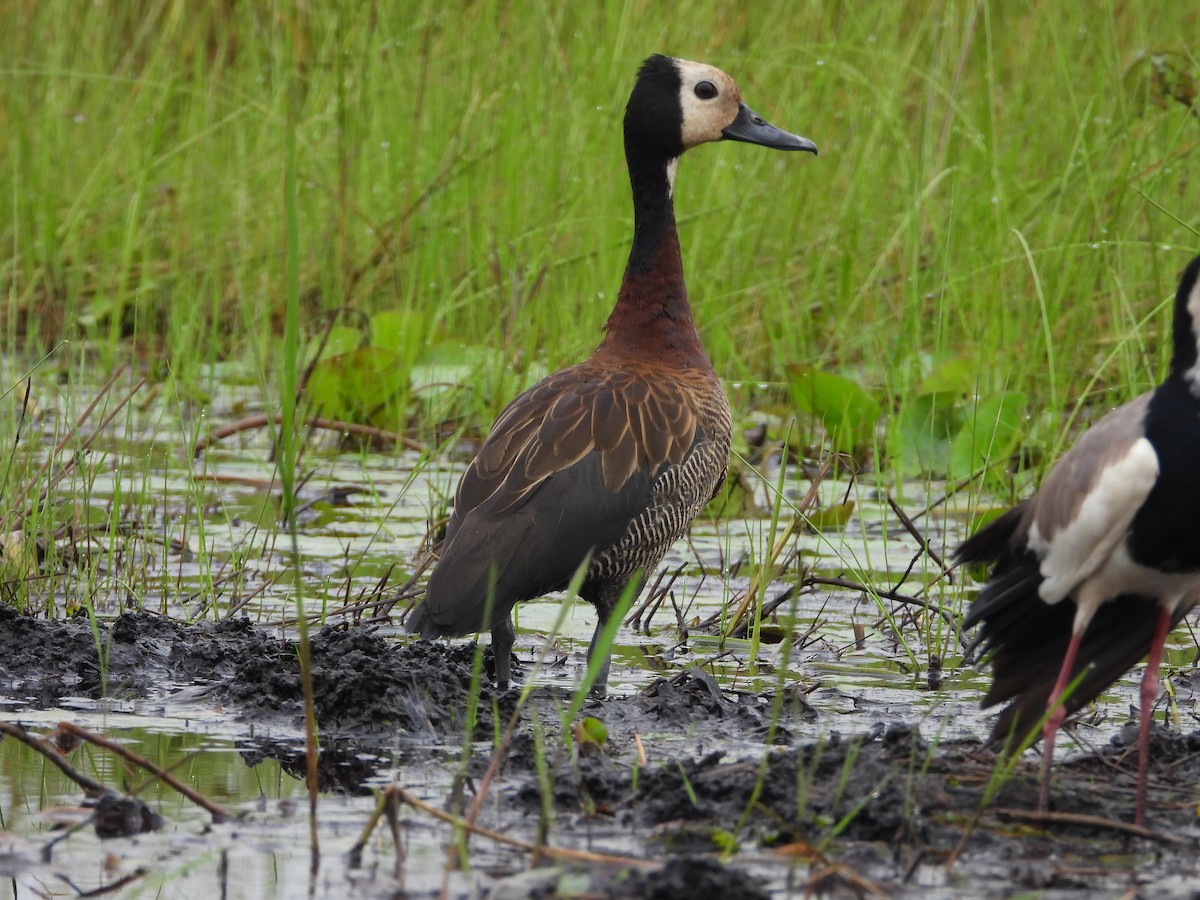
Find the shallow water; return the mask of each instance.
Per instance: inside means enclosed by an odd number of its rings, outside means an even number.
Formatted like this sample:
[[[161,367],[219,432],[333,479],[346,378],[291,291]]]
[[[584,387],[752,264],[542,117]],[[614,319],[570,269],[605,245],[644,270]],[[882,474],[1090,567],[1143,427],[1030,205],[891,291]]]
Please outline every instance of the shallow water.
[[[213,825],[208,815],[167,788],[148,783],[141,794],[167,821],[156,833],[102,841],[87,827],[50,846],[58,824],[82,821],[79,789],[14,740],[0,742],[0,899],[94,889],[146,868],[121,894],[178,897],[388,896],[399,886],[417,895],[436,894],[446,878],[452,897],[489,887],[492,873],[523,870],[524,856],[478,838],[471,843],[471,873],[446,866],[447,827],[409,809],[404,812],[405,861],[402,874],[382,828],[370,840],[361,866],[351,867],[347,856],[375,804],[371,792],[395,781],[440,807],[450,791],[458,744],[383,732],[361,743],[327,735],[326,753],[346,772],[348,789],[320,795],[321,866],[311,874],[306,794],[294,770],[302,734],[294,721],[248,719],[190,688],[191,678],[166,673],[157,686],[128,699],[63,698],[47,710],[10,684],[0,719],[47,732],[62,719],[126,742],[238,816],[237,822]],[[341,608],[388,595],[417,567],[428,524],[440,514],[461,469],[454,455],[427,461],[415,453],[338,452],[329,436],[316,436],[308,444],[298,540],[302,573],[293,569],[290,539],[278,530],[278,501],[264,435],[248,432],[187,460],[192,426],[151,407],[133,413],[61,488],[77,526],[65,575],[35,585],[29,599],[34,608],[53,604],[58,615],[88,599],[99,617],[113,616],[135,598],[142,607],[184,620],[247,616],[280,637],[293,637],[299,585],[307,613],[334,624]],[[777,689],[800,690],[813,715],[789,721],[808,741],[864,733],[883,725],[919,726],[926,739],[947,743],[986,735],[991,717],[977,708],[988,677],[961,662],[962,643],[941,617],[844,587],[801,586],[804,573],[919,596],[956,614],[960,589],[946,587],[935,564],[873,489],[854,481],[828,480],[820,486],[820,507],[855,500],[854,512],[840,528],[804,532],[786,548],[800,553],[766,588],[768,600],[791,588],[794,594],[759,636],[721,641],[699,623],[724,620],[779,536],[768,515],[773,484],[795,503],[811,485],[798,465],[783,474],[771,460],[753,490],[761,516],[700,521],[662,565],[681,572],[657,613],[619,631],[609,687],[613,698],[632,697],[659,679],[701,666],[737,703],[761,705]],[[530,671],[559,617],[560,599],[547,598],[519,608],[517,650],[533,683],[570,690],[580,676],[595,614],[580,602],[567,614],[540,671]],[[655,757],[701,755],[717,747],[731,760],[763,756],[763,736],[638,721],[638,733]],[[559,824],[561,843],[632,855],[644,851],[643,838],[615,823]],[[1130,675],[1105,696],[1081,733],[1088,746],[1102,745],[1120,729],[1136,696]],[[111,786],[131,788],[142,779],[104,751],[86,746],[74,752],[73,763]],[[943,505],[917,523],[941,554],[962,536],[961,511]],[[795,871],[749,847],[738,859],[782,892]],[[960,888],[935,865],[917,864],[907,887],[951,896]],[[916,513],[943,487],[905,486],[905,508]],[[1171,657],[1179,665],[1190,664],[1195,642],[1182,633]],[[1177,708],[1194,722],[1191,685],[1180,682]],[[503,791],[490,800],[493,824],[504,826]],[[594,714],[620,721],[619,708],[599,705]],[[1056,757],[1069,759],[1073,741],[1064,735]],[[379,632],[392,640],[409,640],[392,624]],[[941,683],[930,680],[932,656],[942,665]],[[52,416],[42,424],[49,441],[59,429]],[[233,399],[208,418],[231,418]]]

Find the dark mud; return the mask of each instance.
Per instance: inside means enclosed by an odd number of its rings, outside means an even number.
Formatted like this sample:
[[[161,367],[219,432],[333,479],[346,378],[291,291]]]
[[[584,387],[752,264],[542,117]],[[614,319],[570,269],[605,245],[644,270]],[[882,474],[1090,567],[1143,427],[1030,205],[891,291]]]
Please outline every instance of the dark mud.
[[[504,757],[483,825],[528,838],[536,832],[543,809],[553,809],[550,843],[650,858],[663,864],[653,869],[566,865],[525,873],[525,860],[515,857],[510,872],[492,872],[494,896],[555,896],[566,879],[589,896],[761,898],[784,887],[842,896],[882,893],[1002,895],[1017,891],[1140,891],[1157,895],[1191,895],[1190,880],[1200,875],[1196,805],[1200,790],[1200,734],[1154,729],[1147,832],[1129,830],[1136,759],[1134,725],[1121,732],[1110,745],[1055,767],[1051,818],[1032,818],[1037,788],[1036,760],[1022,761],[1008,780],[998,779],[995,753],[978,742],[931,742],[912,724],[880,722],[854,734],[838,734],[800,694],[730,694],[703,672],[691,671],[658,681],[636,695],[589,702],[584,712],[603,721],[609,734],[603,746],[577,744],[562,717],[571,700],[568,690],[544,686],[533,691]],[[146,613],[126,614],[108,624],[81,619],[52,623],[23,617],[0,605],[0,692],[25,708],[50,707],[65,697],[148,697],[218,705],[248,726],[238,745],[249,764],[271,756],[299,776],[305,761],[296,730],[302,719],[300,670],[295,645],[243,621],[186,625]],[[454,806],[446,772],[453,771],[465,736],[475,645],[404,642],[361,628],[327,627],[313,632],[312,649],[315,697],[322,738],[321,779],[326,790],[360,793],[390,774],[399,751],[414,782],[447,784],[445,800]],[[481,746],[465,764],[465,802],[481,783],[496,737],[516,708],[517,692],[497,693],[484,679],[472,738]],[[278,724],[286,736],[255,737],[263,722]]]

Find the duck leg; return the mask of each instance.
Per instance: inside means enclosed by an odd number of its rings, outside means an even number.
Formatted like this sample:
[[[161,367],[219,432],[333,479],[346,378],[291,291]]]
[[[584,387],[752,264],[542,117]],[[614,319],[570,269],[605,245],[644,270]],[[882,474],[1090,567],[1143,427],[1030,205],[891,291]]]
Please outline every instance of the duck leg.
[[[611,647],[598,671],[589,692],[591,696],[602,698],[606,696],[607,690],[607,683],[611,662]],[[587,659],[590,667],[596,647],[605,628],[609,617],[604,615],[600,615],[587,653]]]
[[[510,612],[502,619],[494,624],[491,630],[491,645],[493,650],[496,682],[498,690],[503,691],[508,690],[511,676],[512,650],[515,640],[515,630]]]
[[[1161,610],[1140,688],[1140,701],[1141,705],[1139,729],[1138,756],[1138,769],[1134,823],[1141,826],[1143,819],[1148,773],[1149,733],[1154,704],[1159,690],[1159,671],[1165,645],[1173,620],[1172,610],[1164,605]]]

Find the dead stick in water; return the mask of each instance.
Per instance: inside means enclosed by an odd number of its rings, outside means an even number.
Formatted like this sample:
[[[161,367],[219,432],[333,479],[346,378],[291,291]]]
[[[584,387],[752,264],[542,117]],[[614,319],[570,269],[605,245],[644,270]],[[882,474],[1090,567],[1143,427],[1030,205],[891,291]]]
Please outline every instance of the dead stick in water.
[[[398,794],[390,792],[385,795],[386,803],[384,813],[392,837],[396,861],[393,876],[400,885],[403,892],[406,857],[406,853],[401,834],[401,825],[399,812],[402,801]]]
[[[889,505],[909,534],[916,540],[924,552],[928,554],[935,564],[945,573],[949,572],[943,559],[933,548],[931,542],[922,534],[913,521],[898,504],[889,493],[886,498]]]
[[[88,731],[70,722],[59,722],[59,730],[73,735],[112,752],[146,770],[184,796],[210,813],[215,822],[224,822],[234,818],[230,813],[181,782],[167,771],[157,766],[119,743]]]
[[[389,785],[378,794],[375,808],[360,834],[359,838],[349,851],[348,856],[350,869],[361,867],[363,853],[370,838],[381,819],[386,819],[391,835],[396,858],[394,877],[399,882],[403,882],[403,869],[406,855],[402,840],[398,810],[402,799]]]
[[[732,636],[746,618],[752,615],[754,607],[760,603],[758,594],[765,593],[766,582],[776,577],[781,570],[777,563],[785,546],[807,522],[806,514],[819,501],[819,489],[832,464],[833,456],[824,461],[812,481],[804,497],[794,508],[795,512],[786,523],[782,535],[775,540],[769,552],[765,565],[759,567],[752,576],[750,583],[739,604],[730,616],[726,625],[720,636],[724,638]]]
[[[425,448],[418,442],[409,437],[382,429],[355,423],[318,417],[308,417],[302,424],[310,428],[339,431],[389,442],[417,452],[424,452]],[[194,447],[193,455],[198,456],[212,444],[243,431],[260,429],[269,424],[281,424],[282,416],[277,414],[273,416],[261,415],[250,416],[213,430],[207,438],[201,438]]]
[[[73,767],[59,751],[43,739],[32,735],[19,725],[0,722],[0,733],[8,736],[28,746],[45,757],[69,779],[81,787],[89,797],[99,797],[110,793],[110,789],[105,785],[81,773]]]
[[[470,822],[463,818],[446,812],[415,797],[403,788],[393,784],[383,790],[393,792],[403,802],[442,821],[489,839],[524,851],[562,860],[651,868],[660,866],[659,862],[637,858],[546,846],[536,846],[532,843]]]
[[[1140,825],[1088,814],[1047,811],[1043,812],[1006,808],[995,808],[989,811],[996,816],[1028,821],[1079,825],[1123,832],[1151,840],[1181,846],[1197,846],[1195,840],[1158,831]]]
[[[383,815],[389,801],[385,790],[378,795],[375,807],[371,815],[361,831],[359,838],[351,848],[348,854],[350,868],[357,868],[361,866],[362,854],[371,836]]]
[[[90,890],[83,891],[68,881],[72,888],[76,890],[78,898],[94,898],[116,893],[135,881],[143,877],[151,870],[143,866],[113,882]]]

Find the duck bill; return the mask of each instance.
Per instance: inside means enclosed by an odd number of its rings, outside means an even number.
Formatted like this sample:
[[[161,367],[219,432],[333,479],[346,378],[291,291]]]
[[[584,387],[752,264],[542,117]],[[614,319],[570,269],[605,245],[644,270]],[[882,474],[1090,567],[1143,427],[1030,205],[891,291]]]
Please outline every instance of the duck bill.
[[[743,103],[739,102],[739,112],[733,122],[723,130],[722,134],[725,139],[756,144],[779,150],[800,150],[817,154],[816,144],[803,137],[783,131],[768,123]]]

